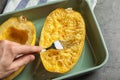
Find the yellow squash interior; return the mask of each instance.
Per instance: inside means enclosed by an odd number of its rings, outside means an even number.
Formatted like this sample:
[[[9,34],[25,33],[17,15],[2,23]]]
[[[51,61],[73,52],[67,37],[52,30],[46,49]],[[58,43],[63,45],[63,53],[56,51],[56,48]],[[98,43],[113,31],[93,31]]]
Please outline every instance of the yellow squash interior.
[[[33,45],[35,45],[36,37],[36,32],[34,24],[30,21],[29,21],[23,16],[19,16],[21,17],[12,17],[7,20],[2,24],[1,23],[0,30],[0,40],[7,40],[15,42],[22,44]],[[26,66],[22,66],[20,69],[13,73],[11,75],[4,79],[5,80],[11,80],[17,76],[24,68]]]
[[[2,37],[5,39],[19,43],[24,44],[27,42],[28,38],[27,30],[20,30],[14,27],[10,27],[8,28],[3,32]]]
[[[64,73],[70,70],[77,62],[81,55],[83,49],[85,38],[85,24],[83,18],[79,12],[75,11],[70,8],[67,9],[59,8],[49,14],[44,24],[41,34],[39,45],[43,47],[41,48],[46,48],[50,46],[54,41],[59,40],[60,40],[64,48],[65,49],[60,50],[50,49],[44,52],[41,52],[40,55],[42,62],[46,70],[50,71],[51,72]]]

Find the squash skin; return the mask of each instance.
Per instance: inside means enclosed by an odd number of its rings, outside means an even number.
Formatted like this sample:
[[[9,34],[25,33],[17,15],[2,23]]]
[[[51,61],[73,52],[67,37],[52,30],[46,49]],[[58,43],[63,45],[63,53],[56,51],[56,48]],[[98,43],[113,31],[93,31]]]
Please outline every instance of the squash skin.
[[[0,26],[0,40],[8,40],[11,39],[10,41],[12,41],[12,38],[14,38],[13,40],[14,42],[17,42],[21,44],[26,44],[26,45],[35,45],[36,42],[36,30],[35,30],[35,27],[34,24],[30,21],[27,20],[26,17],[23,16],[20,16],[20,17],[12,17],[7,20]],[[18,70],[11,74],[11,75],[5,78],[4,80],[11,80],[13,79],[22,72],[26,65],[22,66],[20,69],[17,70]],[[25,38],[24,38],[24,35],[26,33],[26,35],[28,36],[28,38],[25,39],[29,39],[29,38],[32,38],[30,40],[24,40]],[[21,32],[20,34],[19,33],[16,33],[17,31],[15,32],[15,30],[17,30]],[[10,31],[8,33],[5,30]],[[18,36],[20,35],[21,38],[17,37]],[[15,41],[15,39],[19,41]],[[14,37],[17,37],[17,38],[14,38]],[[22,33],[25,32],[24,34]],[[26,26],[28,26],[27,28]],[[26,32],[27,30],[28,32]],[[15,36],[13,36],[15,34]],[[6,37],[6,35],[8,36]],[[29,37],[30,35],[31,37]],[[16,34],[18,34],[16,35]],[[19,40],[19,39],[21,39]],[[24,41],[22,42],[22,41]],[[23,26],[23,27],[22,27]],[[26,27],[26,28],[25,27]],[[29,29],[30,29],[30,30]],[[13,31],[13,32],[12,32]],[[16,34],[15,34],[16,33]],[[21,42],[20,41],[21,41]]]
[[[44,52],[42,52],[40,53],[40,57],[44,66],[46,70],[50,72],[61,73],[65,73],[69,71],[74,67],[81,55],[82,51],[84,47],[85,36],[86,34],[85,25],[84,20],[82,16],[79,12],[75,11],[70,8],[66,9],[61,8],[57,8],[48,15],[45,22],[42,30],[40,39],[39,44],[42,48],[46,48],[50,46],[53,42],[59,40],[64,42],[60,42],[62,43],[64,48],[65,49],[61,50],[50,49]],[[71,32],[70,34],[69,31],[71,31]],[[77,32],[79,33],[74,33],[75,32]],[[73,33],[71,35],[72,31]],[[78,37],[78,38],[75,37],[79,36]],[[65,32],[64,34],[62,33]],[[68,29],[69,28],[71,29]]]

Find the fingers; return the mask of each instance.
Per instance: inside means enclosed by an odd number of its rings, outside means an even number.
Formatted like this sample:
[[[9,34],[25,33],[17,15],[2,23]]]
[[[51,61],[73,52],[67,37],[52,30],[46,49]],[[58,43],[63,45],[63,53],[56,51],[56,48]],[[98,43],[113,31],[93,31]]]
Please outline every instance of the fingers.
[[[13,42],[5,40],[0,40],[0,78],[2,74],[5,75],[7,75],[17,70],[22,66],[26,64],[27,64],[35,59],[35,56],[30,53],[40,52],[41,51],[41,47],[35,46],[22,45],[18,43]],[[23,55],[17,58],[16,57],[17,55],[21,55],[19,54],[23,54]]]
[[[32,53],[39,52],[43,49],[42,48],[38,46],[34,46],[22,45],[15,45],[17,46],[13,46],[13,50],[15,51],[13,51],[16,55],[21,54],[27,54]]]
[[[9,52],[15,56],[19,54],[26,54],[31,53],[40,52],[42,48],[38,46],[22,45],[18,43],[14,42],[13,42],[6,40],[0,40],[1,45],[5,45],[4,46],[6,50],[4,51],[8,50],[6,51]]]
[[[20,67],[29,63],[35,59],[35,56],[31,54],[27,54],[29,55],[25,55],[17,59],[10,65],[9,69],[11,70],[14,69],[12,70],[16,69],[20,68]]]
[[[24,54],[35,53],[35,52],[40,52],[41,51],[41,47],[38,47],[38,46],[28,46],[28,45],[22,45],[18,43],[12,42],[11,41],[7,41],[7,40],[0,40],[0,45],[2,45],[2,46],[0,46],[0,47],[2,47],[1,49],[2,51],[1,52],[6,53],[4,54],[4,57],[8,58],[9,59],[9,61],[12,61],[14,58],[16,58],[19,54],[23,54],[24,55]],[[2,55],[0,55],[1,57]],[[3,49],[3,50],[2,49]],[[4,59],[3,59],[4,60]]]

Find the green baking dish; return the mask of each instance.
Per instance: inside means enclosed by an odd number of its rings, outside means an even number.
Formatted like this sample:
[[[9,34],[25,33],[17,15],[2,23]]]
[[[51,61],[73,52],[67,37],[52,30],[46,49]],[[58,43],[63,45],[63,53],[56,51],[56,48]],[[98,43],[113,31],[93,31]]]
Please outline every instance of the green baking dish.
[[[99,26],[93,11],[94,5],[91,0],[57,0],[59,1],[50,2],[52,3],[47,3],[39,5],[25,9],[0,15],[0,24],[1,24],[10,17],[14,16],[18,16],[23,15],[25,16],[34,23],[37,31],[37,39],[39,39],[39,36],[44,22],[49,13],[55,9],[59,7],[61,7],[66,8],[71,7],[75,10],[81,12],[84,18],[86,25],[86,33],[87,33],[84,47],[81,58],[79,60],[72,70],[64,74],[59,74],[47,72],[44,68],[39,58],[39,55],[36,55],[36,60],[27,65],[20,75],[19,75],[13,80],[51,80],[51,79],[55,80],[59,80],[68,78],[82,75],[89,72],[93,71],[100,68],[107,62],[108,58],[108,53],[103,37]],[[36,45],[38,45],[38,42],[36,42]]]

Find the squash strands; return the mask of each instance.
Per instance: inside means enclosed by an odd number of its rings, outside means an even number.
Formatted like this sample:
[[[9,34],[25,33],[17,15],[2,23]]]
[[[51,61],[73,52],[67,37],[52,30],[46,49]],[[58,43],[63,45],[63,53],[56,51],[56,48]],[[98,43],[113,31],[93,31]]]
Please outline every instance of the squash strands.
[[[45,52],[41,52],[40,55],[42,62],[46,70],[51,72],[64,73],[69,71],[77,62],[81,55],[83,49],[85,38],[85,33],[86,35],[85,28],[85,24],[83,18],[79,12],[75,11],[70,8],[65,9],[61,8],[58,8],[49,14],[45,22],[42,30],[39,44],[42,48],[46,48],[50,46],[54,41],[60,40],[64,48],[64,49],[59,50],[53,49],[46,50]]]
[[[0,26],[0,40],[7,40],[16,42],[21,44],[34,45],[35,45],[36,37],[36,31],[34,25],[31,21],[28,21],[25,17],[21,16],[19,17],[14,17],[10,18],[6,21]],[[22,66],[20,69],[13,73],[11,75],[4,79],[5,80],[11,80],[17,76],[24,68],[26,66]]]

